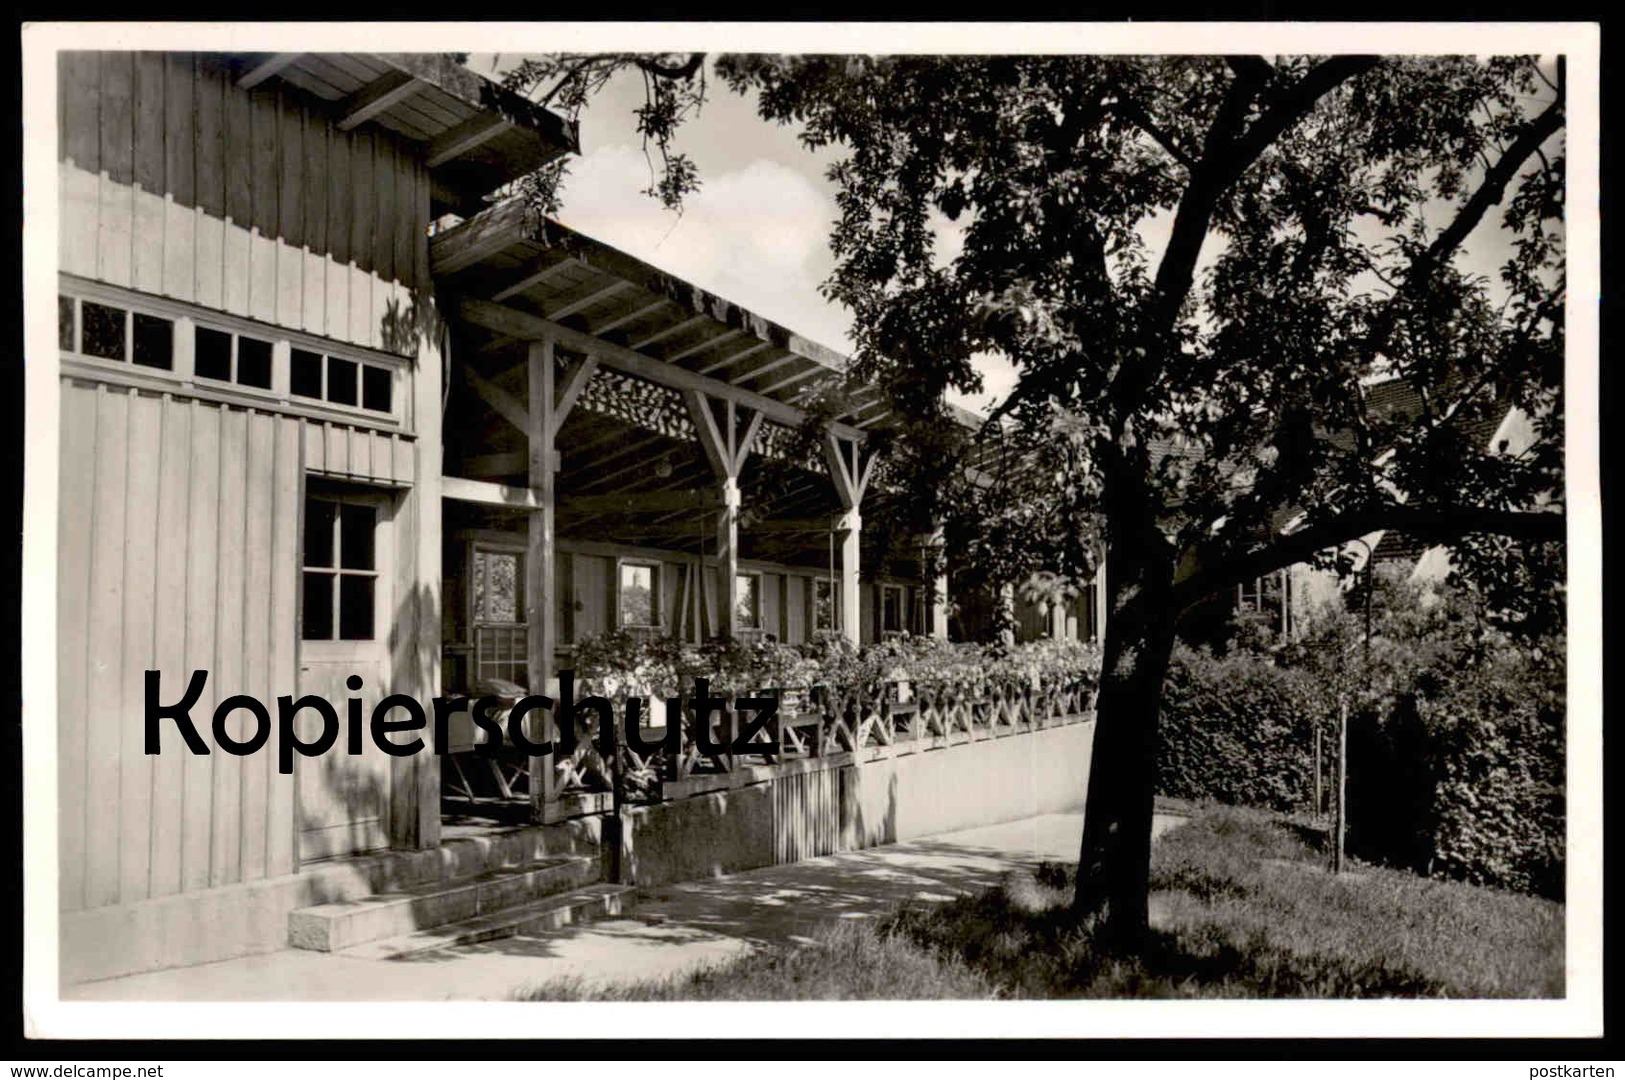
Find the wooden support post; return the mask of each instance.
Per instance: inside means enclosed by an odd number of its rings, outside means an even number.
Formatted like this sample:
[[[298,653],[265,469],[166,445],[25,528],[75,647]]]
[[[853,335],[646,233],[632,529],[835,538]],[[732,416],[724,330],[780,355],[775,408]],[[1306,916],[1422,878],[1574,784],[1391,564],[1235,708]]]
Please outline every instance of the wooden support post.
[[[839,612],[842,632],[853,645],[860,645],[861,617],[859,590],[861,516],[856,507],[848,510],[840,517],[837,528],[840,533],[840,561]]]
[[[1320,816],[1324,811],[1322,751],[1322,733],[1321,726],[1317,720],[1314,727],[1313,754],[1313,813],[1318,823]]]
[[[1051,638],[1057,640],[1064,640],[1066,636],[1067,613],[1065,602],[1061,600],[1051,601],[1049,613],[1050,631]]]
[[[862,460],[860,446],[832,431],[826,434],[823,446],[827,468],[843,511],[836,528],[841,534],[840,620],[843,633],[855,645],[860,644],[861,628],[861,612],[859,598],[859,573],[861,529],[861,502],[873,470],[875,459]],[[879,619],[882,613],[877,603],[875,618]]]
[[[1103,550],[1098,561],[1098,566],[1094,581],[1094,639],[1097,644],[1105,644],[1106,628],[1110,613],[1110,595],[1108,589],[1105,552]]]
[[[718,514],[716,563],[719,628],[724,636],[731,640],[738,636],[738,522],[741,499],[737,477],[730,476],[721,479],[721,493],[723,505]]]
[[[1338,748],[1336,763],[1336,793],[1334,835],[1334,873],[1342,873],[1345,857],[1347,757],[1347,730],[1348,706],[1346,696],[1339,701],[1339,713]]]
[[[528,687],[531,693],[556,697],[554,670],[557,632],[556,561],[556,477],[559,459],[555,448],[554,346],[550,338],[531,343],[528,356],[529,402],[529,478],[537,506],[529,516],[526,594],[527,600]],[[533,813],[538,820],[546,821],[549,807],[556,802],[556,773],[552,756],[529,758]],[[547,714],[546,727],[540,734],[543,740],[556,739],[552,714]]]
[[[720,509],[717,517],[716,594],[718,609],[715,631],[732,640],[738,633],[738,527],[741,504],[739,477],[762,427],[764,416],[760,410],[743,410],[731,399],[724,400],[721,421],[712,410],[711,401],[701,390],[684,391],[684,398],[699,441],[718,481]]]
[[[930,635],[936,639],[946,641],[949,636],[949,611],[948,578],[946,560],[941,554],[944,547],[944,534],[940,525],[932,531],[928,543],[931,551],[937,553],[942,560],[940,571],[927,586],[930,590],[928,627]]]
[[[411,560],[400,577],[409,590],[400,606],[405,616],[401,624],[410,631],[404,649],[397,650],[396,690],[428,703],[441,691],[442,450],[440,405],[444,363],[439,336],[431,332],[420,340],[412,385],[412,408],[417,429],[415,483],[400,508],[415,539]],[[391,845],[397,848],[422,850],[439,846],[441,835],[441,756],[422,752],[392,761]]]

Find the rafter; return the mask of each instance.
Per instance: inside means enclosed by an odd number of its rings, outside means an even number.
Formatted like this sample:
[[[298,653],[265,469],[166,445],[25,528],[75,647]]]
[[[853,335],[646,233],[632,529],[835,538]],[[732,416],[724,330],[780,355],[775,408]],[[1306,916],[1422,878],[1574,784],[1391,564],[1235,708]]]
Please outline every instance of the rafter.
[[[303,54],[295,52],[275,53],[247,70],[238,80],[238,87],[245,89],[251,89],[289,66]]]
[[[656,297],[651,301],[640,306],[601,325],[589,328],[588,332],[595,336],[600,336],[635,322],[669,303],[669,299],[664,297]]]
[[[649,336],[635,341],[629,342],[628,347],[638,351],[652,345],[700,324],[712,321],[709,315],[700,314],[681,321],[663,329]]]
[[[700,375],[709,375],[726,368],[754,354],[773,347],[771,342],[756,342],[749,346],[711,363],[699,369]]]
[[[744,334],[744,330],[737,328],[732,328],[722,333],[695,343],[677,352],[664,357],[665,362],[674,363],[710,349],[724,342]]]
[[[615,279],[609,284],[595,290],[585,296],[561,305],[557,308],[546,311],[544,316],[548,319],[556,321],[584,310],[618,293],[633,288],[632,284],[622,279]]]
[[[335,126],[342,131],[349,131],[417,92],[421,85],[408,72],[392,69],[357,91],[341,103],[341,115]]]
[[[425,163],[428,168],[433,169],[470,152],[501,133],[510,126],[505,118],[499,113],[480,113],[435,137],[429,147]]]
[[[571,266],[578,265],[575,259],[567,257],[540,270],[529,273],[494,294],[493,299],[500,302],[530,289],[549,280]]]

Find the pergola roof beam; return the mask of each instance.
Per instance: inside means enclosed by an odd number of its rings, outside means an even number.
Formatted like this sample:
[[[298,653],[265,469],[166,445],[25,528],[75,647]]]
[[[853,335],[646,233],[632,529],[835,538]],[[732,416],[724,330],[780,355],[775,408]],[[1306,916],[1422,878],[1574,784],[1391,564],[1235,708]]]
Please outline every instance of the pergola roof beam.
[[[732,365],[751,355],[772,347],[772,342],[757,342],[748,347],[709,364],[699,369],[700,375],[709,375]]]
[[[552,320],[558,320],[586,309],[618,293],[631,288],[632,284],[621,279],[617,279],[605,286],[601,287],[574,301],[562,305],[558,308],[547,312],[546,317]],[[498,301],[507,298],[503,296],[497,296]]]
[[[590,328],[589,332],[596,336],[608,333],[621,327],[635,322],[668,303],[667,298],[657,297],[652,301],[612,319],[604,324]]]
[[[763,394],[705,377],[694,371],[661,361],[616,344],[515,308],[476,299],[465,299],[456,305],[456,314],[464,321],[496,333],[517,337],[540,338],[550,334],[560,344],[572,350],[596,354],[602,364],[661,385],[680,390],[694,389],[759,410],[769,419],[793,427],[803,422],[804,414],[793,406]],[[843,437],[862,441],[867,434],[847,424],[834,423],[830,429]]]

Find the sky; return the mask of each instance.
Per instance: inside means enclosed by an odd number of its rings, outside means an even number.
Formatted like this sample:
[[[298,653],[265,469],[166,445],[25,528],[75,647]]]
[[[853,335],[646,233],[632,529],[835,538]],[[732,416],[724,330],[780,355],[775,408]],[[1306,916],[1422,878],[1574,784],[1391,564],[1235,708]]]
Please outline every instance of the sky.
[[[852,353],[849,312],[821,296],[818,288],[835,267],[827,241],[839,213],[825,171],[838,155],[835,151],[810,152],[797,141],[794,129],[764,122],[755,112],[755,97],[735,95],[713,76],[705,109],[681,128],[676,145],[696,162],[702,185],[677,216],[641,192],[650,182],[650,168],[635,130],[633,110],[643,103],[641,80],[629,73],[619,77],[586,107],[581,118],[581,155],[574,160],[562,196],[561,221],[845,355]],[[981,358],[986,392],[975,396],[953,395],[954,403],[979,411],[1014,386],[1015,371],[999,357]],[[468,66],[489,76],[519,60],[518,55],[474,54]]]
[[[818,288],[834,268],[827,241],[838,212],[826,169],[840,155],[837,150],[808,151],[797,141],[795,129],[768,123],[756,114],[755,95],[737,96],[713,75],[705,108],[681,127],[675,145],[697,165],[702,185],[677,215],[641,192],[651,181],[650,167],[635,130],[634,110],[644,102],[641,78],[625,72],[589,102],[581,117],[581,153],[573,162],[562,196],[560,221],[846,355],[852,353],[849,312],[823,297]],[[983,414],[1015,385],[1016,371],[1000,357],[984,355],[974,361],[984,380],[984,391],[976,395],[950,394],[952,402]],[[1507,238],[1491,223],[1477,229],[1456,262],[1463,268],[1495,280],[1497,268],[1507,255]],[[492,77],[519,61],[519,54],[472,54],[468,66]],[[1172,217],[1163,214],[1140,230],[1154,258],[1164,245]],[[938,240],[952,248],[952,227],[943,223]],[[1204,264],[1218,249],[1211,239],[1204,249]],[[1433,208],[1442,227],[1449,206]]]

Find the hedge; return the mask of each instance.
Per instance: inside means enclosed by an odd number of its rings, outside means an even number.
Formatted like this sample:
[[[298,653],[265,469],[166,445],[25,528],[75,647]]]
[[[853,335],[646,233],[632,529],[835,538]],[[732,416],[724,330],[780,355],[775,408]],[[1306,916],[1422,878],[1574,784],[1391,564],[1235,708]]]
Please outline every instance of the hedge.
[[[1564,870],[1564,692],[1560,653],[1507,649],[1487,657],[1448,662],[1432,657],[1426,667],[1375,670],[1351,711],[1349,726],[1348,851],[1362,858],[1443,877],[1562,898]],[[1313,809],[1313,726],[1321,723],[1328,807],[1334,767],[1337,699],[1323,671],[1277,664],[1274,657],[1238,650],[1221,657],[1179,646],[1166,681],[1159,727],[1158,791],[1163,795],[1291,811]]]
[[[1323,690],[1307,672],[1281,667],[1249,653],[1233,652],[1221,659],[1180,645],[1176,650],[1164,688],[1159,726],[1161,749],[1158,762],[1158,790],[1167,797],[1203,799],[1287,811],[1305,808],[1312,802],[1314,721],[1328,709]]]

